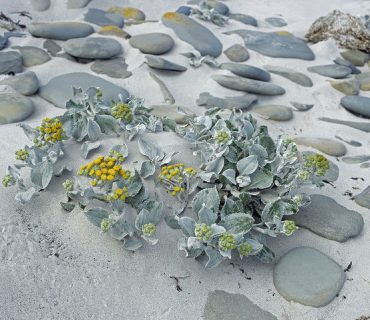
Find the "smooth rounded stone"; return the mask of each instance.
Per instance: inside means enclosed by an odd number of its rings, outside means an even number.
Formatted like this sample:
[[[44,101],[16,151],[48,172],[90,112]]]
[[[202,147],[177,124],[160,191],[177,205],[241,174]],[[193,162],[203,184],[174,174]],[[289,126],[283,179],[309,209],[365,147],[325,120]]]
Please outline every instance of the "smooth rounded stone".
[[[274,285],[278,292],[288,301],[294,301],[308,306],[321,307],[330,303],[337,295],[343,286],[346,278],[342,267],[333,260],[321,252],[315,249],[307,247],[297,247],[286,253],[274,267],[273,276]]]
[[[5,79],[0,81],[0,85],[7,85],[11,87],[15,90],[23,95],[32,95],[38,90],[39,86],[39,82],[37,77],[35,73],[31,71],[29,71],[13,76],[9,76],[9,77]]]
[[[316,138],[302,137],[298,137],[294,139],[297,144],[305,146],[314,148],[328,155],[336,157],[344,156],[346,154],[347,150],[344,144],[335,140],[327,138]]]
[[[269,17],[264,20],[269,24],[274,27],[282,27],[287,26],[287,23],[283,18],[279,17]]]
[[[370,155],[358,155],[356,156],[344,157],[343,156],[342,161],[348,164],[359,164],[370,160]]]
[[[359,122],[351,121],[336,119],[325,117],[318,117],[319,120],[331,123],[343,125],[348,126],[361,131],[366,132],[370,132],[370,123],[368,122]]]
[[[187,68],[181,65],[172,62],[163,58],[151,55],[147,55],[145,56],[146,60],[146,64],[147,63],[149,67],[156,69],[171,71],[183,72],[187,70]]]
[[[237,30],[225,32],[226,35],[236,34],[243,38],[246,47],[259,53],[266,56],[280,58],[293,58],[307,60],[314,60],[314,54],[308,46],[305,41],[287,32],[263,32],[248,30]]]
[[[360,86],[361,90],[365,91],[369,91],[370,89],[370,72],[364,72],[364,73],[356,75],[356,79],[360,82]]]
[[[118,14],[112,13],[107,12],[96,8],[89,8],[87,12],[85,13],[84,18],[85,21],[94,24],[101,26],[111,25],[115,25],[120,28],[124,26],[124,20],[122,16]]]
[[[23,67],[22,64],[22,57],[20,53],[16,51],[7,51],[5,52],[0,52],[0,74],[7,74],[13,72],[13,73],[17,73],[22,72]]]
[[[313,108],[314,106],[314,104],[304,104],[296,102],[290,102],[293,107],[298,111],[305,112],[303,111],[307,111]]]
[[[164,33],[148,33],[132,36],[129,42],[131,46],[138,49],[142,52],[148,54],[154,54],[158,55],[163,54],[169,51],[173,48],[175,43],[171,36]]]
[[[180,39],[188,43],[194,47],[202,56],[206,56],[217,57],[222,53],[222,44],[211,31],[193,19],[179,13],[173,12],[166,12],[162,17],[162,21],[164,25],[172,29]]]
[[[369,186],[366,188],[359,194],[354,197],[354,201],[359,205],[366,208],[370,209],[370,186]]]
[[[351,79],[342,81],[329,81],[332,87],[337,90],[348,96],[358,95],[360,91],[360,82],[355,78]]]
[[[234,62],[243,62],[249,59],[249,54],[246,48],[239,44],[235,44],[233,45],[224,51],[224,53],[229,59],[230,60]]]
[[[67,8],[70,9],[76,9],[83,8],[87,6],[91,0],[68,0],[67,3]]]
[[[136,8],[132,7],[120,7],[114,6],[116,7],[110,7],[107,11],[111,13],[119,14],[120,15],[124,17],[122,18],[129,20],[133,20],[144,21],[146,18],[144,12]]]
[[[23,58],[23,64],[25,67],[29,67],[37,65],[40,65],[47,62],[51,59],[48,53],[44,50],[40,48],[31,46],[15,46],[11,48],[20,51],[21,54]]]
[[[340,53],[343,58],[348,61],[349,61],[356,66],[364,66],[366,62],[368,62],[370,59],[370,55],[364,52],[357,50],[348,50]]]
[[[279,105],[267,105],[263,106],[258,106],[252,109],[251,111],[259,114],[260,115],[264,118],[269,120],[280,121],[288,121],[292,119],[293,117],[293,113],[291,108],[285,106]]]
[[[107,26],[103,26],[98,32],[99,34],[104,35],[120,37],[120,38],[127,39],[131,38],[131,35],[125,31],[118,27],[113,25],[109,25]]]
[[[337,57],[339,58],[337,58],[333,60],[335,64],[342,65],[348,67],[352,70],[352,74],[360,74],[361,72],[362,71],[357,68],[350,62],[344,59]]]
[[[298,213],[290,217],[299,226],[310,230],[316,234],[330,240],[341,242],[345,242],[351,238],[358,236],[361,232],[364,225],[364,221],[362,215],[355,211],[349,210],[341,205],[331,198],[326,196],[316,194],[311,196],[311,202],[307,207],[302,207]]]
[[[346,96],[341,99],[341,104],[344,108],[353,113],[367,118],[370,118],[370,98],[361,96]]]
[[[39,95],[44,99],[55,105],[56,107],[65,108],[65,103],[73,97],[73,87],[86,90],[90,87],[99,87],[103,93],[103,99],[106,103],[110,104],[112,100],[117,100],[118,95],[121,94],[125,98],[129,98],[129,93],[123,88],[101,78],[87,73],[79,72],[71,73],[60,75],[52,79],[44,86],[39,89]]]
[[[48,22],[36,23],[34,22],[29,25],[27,29],[34,37],[39,37],[48,39],[59,40],[67,40],[69,39],[86,37],[94,32],[93,27],[88,24],[79,22]]]
[[[31,4],[33,9],[37,11],[44,11],[48,9],[49,9],[51,3],[50,0],[31,0]]]
[[[335,79],[339,79],[347,77],[348,75],[352,73],[352,70],[348,67],[335,64],[328,64],[330,65],[326,65],[312,66],[307,68],[307,70],[313,73],[316,73],[323,76],[330,77]]]
[[[198,106],[202,106],[206,108],[213,108],[215,107],[223,109],[247,109],[251,105],[257,101],[257,96],[249,94],[244,95],[240,96],[231,96],[223,98],[216,97],[207,92],[202,92],[196,102]]]
[[[188,16],[190,15],[192,11],[192,7],[186,6],[181,6],[175,11],[178,13]]]
[[[177,111],[178,107],[177,105],[153,105],[151,106],[152,110],[152,114],[153,114],[158,117],[165,117],[169,118],[173,120],[178,124],[186,124],[188,120],[189,116],[194,117],[195,115],[191,110],[185,107],[181,107],[182,110],[188,114],[189,115],[186,115]]]
[[[305,74],[301,73],[289,68],[277,66],[265,65],[264,68],[270,72],[279,75],[292,81],[293,82],[298,84],[304,87],[312,87],[313,83],[311,79],[307,76]]]
[[[257,20],[253,17],[249,15],[237,13],[235,14],[229,14],[229,18],[240,22],[247,25],[251,25],[256,27],[258,24]]]
[[[238,319],[259,320],[277,320],[277,317],[267,311],[262,309],[255,304],[245,296],[241,294],[232,294],[221,290],[217,290],[209,293],[207,299],[206,304],[204,308],[202,319],[207,320],[234,320]]]
[[[212,78],[214,80],[219,84],[224,87],[235,90],[248,92],[249,93],[253,93],[270,96],[275,95],[281,95],[285,93],[285,89],[279,86],[274,84],[261,81],[243,78],[233,76],[221,75],[213,75]]]
[[[62,51],[62,47],[59,44],[52,40],[48,39],[46,40],[45,40],[43,44],[43,48],[46,49],[46,50],[50,55],[54,57],[61,51]]]
[[[129,71],[127,71],[127,67],[128,67],[124,60],[120,59],[113,59],[111,60],[100,60],[96,61],[91,65],[90,69],[94,72],[100,74],[104,74],[113,78],[117,78],[124,79],[129,77],[133,74]]]
[[[90,38],[72,39],[67,41],[63,44],[63,48],[65,52],[75,57],[81,58],[94,59],[108,59],[118,55],[122,52],[122,48],[119,42],[113,39],[100,37],[88,37]]]
[[[34,105],[32,101],[28,98],[16,92],[0,92],[0,124],[6,124],[23,121],[29,117],[33,113],[34,109]]]
[[[220,69],[227,70],[237,75],[247,78],[263,81],[269,81],[271,78],[270,74],[264,70],[253,66],[235,63],[223,63],[220,65]]]

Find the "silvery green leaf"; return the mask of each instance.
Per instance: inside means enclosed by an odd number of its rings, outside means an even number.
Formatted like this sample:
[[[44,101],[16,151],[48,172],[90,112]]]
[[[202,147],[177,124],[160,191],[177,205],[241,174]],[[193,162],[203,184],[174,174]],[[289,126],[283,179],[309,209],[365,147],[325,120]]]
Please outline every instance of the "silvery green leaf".
[[[256,171],[258,167],[258,160],[257,156],[253,155],[252,155],[238,161],[237,164],[237,168],[240,175],[249,175]]]
[[[213,268],[219,265],[224,259],[224,258],[218,250],[210,247],[205,247],[204,251],[208,257],[208,260],[205,266],[207,269]]]
[[[256,254],[256,257],[261,261],[265,263],[270,263],[274,261],[275,259],[275,255],[273,251],[268,248],[268,247],[264,245],[262,249]]]
[[[97,149],[101,147],[101,143],[99,142],[95,142],[85,141],[81,146],[81,154],[84,159],[87,159],[89,152],[93,150]]]
[[[127,143],[123,143],[120,145],[116,145],[111,148],[112,151],[116,151],[122,154],[123,157],[127,158],[127,157],[129,153],[128,148],[126,144]]]
[[[241,175],[242,176],[238,176],[236,179],[237,184],[242,188],[248,186],[251,182],[251,180],[250,176]]]
[[[220,200],[218,192],[215,188],[206,188],[197,193],[194,198],[192,202],[192,207],[194,212],[198,214],[204,205],[205,206],[215,212],[218,212],[219,207],[220,203]]]
[[[22,128],[25,134],[28,138],[28,139],[32,141],[38,136],[39,132],[35,129],[25,124],[21,123],[17,125]]]
[[[163,159],[164,155],[163,151],[155,144],[147,139],[140,137],[138,140],[138,146],[140,153],[149,158],[149,160],[153,160],[157,159],[159,160]]]
[[[15,197],[15,199],[23,204],[24,204],[32,199],[37,193],[36,189],[34,187],[30,187],[29,189],[23,192],[18,192]]]
[[[198,214],[199,220],[200,223],[204,223],[207,225],[211,225],[216,222],[217,218],[217,214],[212,210],[204,206],[203,206],[199,212]]]
[[[116,133],[118,124],[117,119],[109,115],[96,115],[95,118],[95,120],[98,124],[100,127],[102,133],[109,134]]]
[[[255,172],[250,176],[251,178],[251,183],[248,187],[249,190],[254,189],[264,189],[268,188],[272,185],[274,176],[270,173],[267,173],[261,170],[259,170]]]
[[[152,161],[149,160],[142,162],[142,164],[140,169],[140,173],[141,177],[145,179],[151,176],[155,173],[155,165]]]
[[[73,210],[75,207],[75,203],[71,202],[60,202],[60,204],[65,211],[69,212],[73,211]]]
[[[54,176],[59,177],[64,173],[64,171],[72,172],[71,171],[73,170],[72,166],[66,165],[67,166],[62,166],[58,168],[54,168],[54,171],[53,172]]]
[[[188,217],[180,217],[182,218],[178,218],[178,223],[181,229],[186,236],[194,236],[195,224],[195,220]]]
[[[249,214],[246,214],[242,212],[225,215],[222,219],[222,224],[225,228],[228,231],[234,234],[246,234],[252,229],[254,221],[253,217]]]
[[[222,174],[228,181],[235,185],[236,183],[235,177],[236,173],[235,170],[230,168],[230,169],[225,170]]]
[[[45,189],[49,184],[52,178],[53,174],[53,166],[49,161],[44,161],[34,166],[31,171],[31,181],[42,189]]]
[[[96,121],[89,119],[88,118],[87,129],[88,136],[91,141],[95,141],[99,139],[101,135],[101,129],[99,125]]]
[[[139,249],[142,246],[142,242],[138,239],[135,237],[127,237],[123,239],[123,247],[127,250],[131,251],[135,251]]]
[[[102,220],[104,219],[108,219],[109,218],[109,214],[108,213],[105,209],[98,207],[97,208],[93,208],[86,211],[85,214],[88,220],[95,226],[100,228]]]
[[[217,174],[219,174],[222,170],[224,166],[224,158],[222,157],[218,158],[215,158],[217,159],[211,161],[207,163],[206,170],[206,172],[213,172]]]

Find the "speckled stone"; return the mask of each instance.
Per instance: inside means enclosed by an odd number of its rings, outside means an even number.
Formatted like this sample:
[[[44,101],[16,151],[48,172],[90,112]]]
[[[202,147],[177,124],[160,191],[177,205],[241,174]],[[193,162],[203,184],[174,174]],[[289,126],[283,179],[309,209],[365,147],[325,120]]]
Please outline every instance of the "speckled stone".
[[[302,73],[289,68],[277,66],[265,65],[264,68],[270,72],[281,76],[290,80],[291,81],[304,87],[310,87],[314,86],[312,81],[309,77]]]
[[[23,121],[26,119],[32,114],[34,110],[34,106],[32,100],[16,92],[0,92],[0,125]]]
[[[270,74],[266,71],[262,69],[252,66],[243,64],[235,63],[223,63],[220,65],[220,69],[228,70],[229,71],[233,73],[242,77],[258,80],[263,81],[269,81],[271,78]]]
[[[229,59],[230,60],[234,62],[243,62],[249,59],[249,54],[246,48],[239,44],[235,44],[233,45],[224,51],[224,53]]]
[[[15,90],[23,95],[32,95],[38,90],[39,86],[39,82],[37,77],[35,73],[31,71],[28,71],[23,73],[12,76],[0,81],[0,85],[7,85],[11,87]]]
[[[21,54],[23,58],[23,64],[25,67],[29,67],[43,64],[47,62],[51,59],[48,53],[44,50],[40,48],[31,46],[15,46],[11,48],[18,50]]]
[[[314,148],[328,155],[338,157],[345,155],[347,152],[347,150],[344,144],[335,140],[327,138],[316,138],[302,137],[298,137],[294,139],[297,144],[305,146]]]
[[[11,72],[16,73],[22,72],[23,67],[22,66],[22,57],[20,53],[16,51],[8,51],[4,52],[0,52],[0,74],[7,74]]]
[[[293,117],[293,112],[291,108],[281,105],[266,105],[262,106],[257,106],[251,110],[253,112],[260,114],[263,118],[276,121],[288,121],[292,119]]]
[[[174,41],[171,36],[164,33],[147,33],[145,34],[141,34],[134,36],[130,38],[129,42],[131,46],[138,49],[142,52],[148,54],[153,54],[158,55],[163,54],[171,50],[174,46]]]
[[[32,22],[34,23],[29,24],[27,29],[33,36],[38,37],[57,40],[67,40],[69,39],[86,37],[95,31],[89,24],[78,22],[50,22],[38,23]]]
[[[172,71],[183,72],[187,70],[187,68],[183,66],[170,61],[157,56],[149,55],[145,55],[147,65],[152,68],[162,70]]]
[[[328,65],[323,65],[308,67],[307,70],[313,73],[315,73],[319,74],[323,76],[330,77],[336,79],[341,79],[346,77],[353,72],[352,71],[349,67],[335,64],[330,64]]]

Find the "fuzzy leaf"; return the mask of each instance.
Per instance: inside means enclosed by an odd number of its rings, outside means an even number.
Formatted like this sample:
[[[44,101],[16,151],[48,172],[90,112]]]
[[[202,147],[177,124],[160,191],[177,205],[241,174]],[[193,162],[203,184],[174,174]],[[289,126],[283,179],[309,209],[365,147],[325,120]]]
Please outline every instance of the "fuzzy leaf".
[[[258,167],[258,160],[257,156],[253,155],[252,155],[238,161],[237,163],[237,167],[239,174],[244,176],[249,175],[256,171]]]
[[[93,150],[97,149],[101,147],[101,143],[99,142],[95,142],[85,141],[81,146],[81,154],[84,159],[87,159],[89,152]]]
[[[49,162],[45,160],[45,161],[42,162],[33,167],[31,171],[31,181],[42,189],[45,189],[49,184],[52,178],[53,174],[53,165]]]
[[[102,220],[104,219],[108,219],[109,218],[109,214],[108,213],[105,209],[97,207],[98,208],[92,208],[85,212],[85,214],[89,221],[95,226],[100,228]]]
[[[253,217],[251,215],[243,213],[244,212],[240,212],[224,216],[222,220],[222,224],[226,229],[228,231],[234,234],[238,234],[241,233],[245,234],[247,233],[252,229],[254,221]]]
[[[219,265],[224,259],[224,258],[218,250],[210,247],[205,247],[204,251],[208,257],[208,260],[205,266],[206,268],[210,269],[215,267]]]
[[[195,213],[199,214],[200,211],[203,207],[204,206],[214,211],[215,213],[218,212],[219,206],[220,204],[220,200],[218,192],[215,188],[208,188],[202,190],[196,194],[192,202],[192,207]]]
[[[99,125],[96,121],[89,119],[88,120],[87,127],[87,131],[89,138],[91,141],[95,141],[99,139],[101,135],[101,130]]]
[[[155,166],[153,162],[149,160],[142,162],[142,164],[140,170],[140,175],[145,179],[151,176],[155,173]]]

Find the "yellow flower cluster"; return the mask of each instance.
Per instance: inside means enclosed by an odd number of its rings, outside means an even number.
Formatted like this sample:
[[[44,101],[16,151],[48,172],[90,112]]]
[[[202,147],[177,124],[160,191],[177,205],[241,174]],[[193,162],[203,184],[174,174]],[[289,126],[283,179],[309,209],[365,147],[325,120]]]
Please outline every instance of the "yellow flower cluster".
[[[128,188],[126,187],[122,187],[124,188],[119,188],[115,189],[115,191],[111,194],[107,196],[107,200],[109,201],[120,200],[124,202],[128,196]]]
[[[44,118],[40,126],[36,127],[36,129],[39,133],[39,137],[35,138],[34,142],[36,146],[40,147],[48,143],[55,143],[62,140],[63,138],[63,129],[62,127],[63,125],[58,118]]]
[[[193,176],[197,173],[192,167],[186,168],[184,164],[178,163],[179,164],[168,165],[162,166],[161,171],[159,175],[159,180],[165,184],[173,196],[175,196],[179,193],[185,191],[184,185],[185,177],[188,176]]]
[[[79,175],[84,175],[92,178],[91,186],[95,186],[101,184],[107,181],[113,181],[122,179],[122,178],[126,180],[130,178],[131,172],[128,170],[123,169],[116,157],[109,157],[99,156],[91,162],[80,167],[79,171]]]

